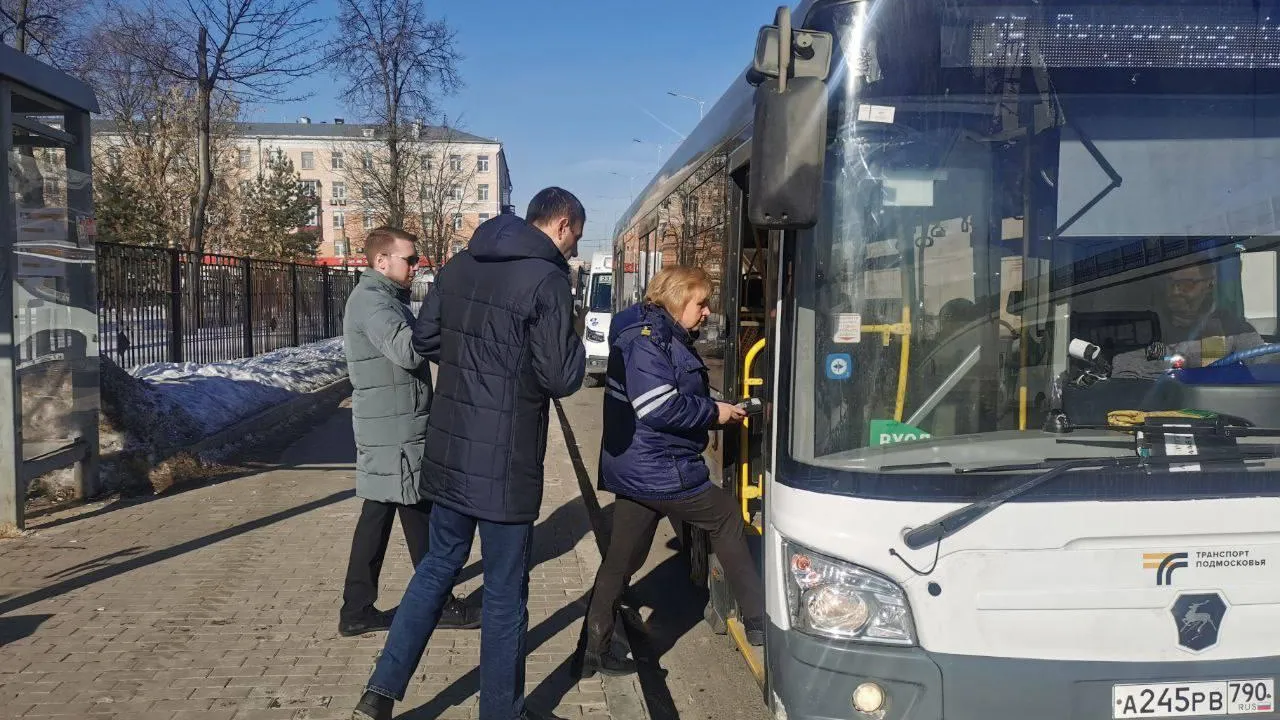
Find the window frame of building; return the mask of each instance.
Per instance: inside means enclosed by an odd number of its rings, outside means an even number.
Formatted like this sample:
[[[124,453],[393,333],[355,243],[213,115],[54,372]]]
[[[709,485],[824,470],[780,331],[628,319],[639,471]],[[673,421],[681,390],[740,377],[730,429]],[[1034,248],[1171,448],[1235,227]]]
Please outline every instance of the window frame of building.
[[[244,148],[238,150],[237,166],[241,169],[249,169],[252,165],[252,151],[249,149],[242,149]]]
[[[346,200],[346,183],[343,181],[334,181],[331,185],[331,198],[337,200]]]
[[[477,157],[477,172],[481,173],[485,173],[489,172],[489,167],[490,157],[487,155],[481,155]]]
[[[331,169],[336,170],[340,170],[345,169],[344,153],[341,151],[331,151]]]
[[[371,230],[377,227],[376,218],[372,213],[365,213],[363,217],[363,226],[366,231]]]
[[[453,228],[456,232],[462,230],[464,223],[464,219],[462,213],[453,213]]]
[[[450,157],[450,171],[458,172],[462,170],[462,155],[458,154],[452,154]]]
[[[365,170],[373,170],[373,155],[371,151],[364,151],[362,154],[362,168]]]
[[[491,213],[478,213],[478,222],[481,223],[488,221],[491,217]]]
[[[332,213],[332,226],[336,229],[341,229],[345,228],[345,211],[339,210],[334,210]]]
[[[479,184],[477,187],[476,196],[478,201],[487,201],[490,199],[489,184]]]
[[[305,170],[314,170],[315,160],[313,151],[302,151],[300,158],[300,169]]]

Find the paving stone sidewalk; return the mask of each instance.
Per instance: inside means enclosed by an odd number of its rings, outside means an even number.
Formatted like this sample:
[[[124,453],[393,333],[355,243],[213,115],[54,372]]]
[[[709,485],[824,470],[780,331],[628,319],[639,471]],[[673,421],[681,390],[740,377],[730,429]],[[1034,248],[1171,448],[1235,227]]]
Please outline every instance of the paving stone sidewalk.
[[[345,639],[335,631],[344,573],[359,502],[354,498],[350,412],[346,407],[284,452],[278,465],[255,474],[133,503],[104,503],[37,519],[24,537],[0,541],[0,718],[60,716],[139,720],[287,718],[349,718],[385,633]],[[609,718],[609,706],[601,679],[577,682],[566,671],[580,628],[585,597],[600,560],[560,427],[551,416],[544,503],[536,533],[531,591],[528,672],[529,705],[570,718]],[[400,718],[471,718],[477,715],[479,631],[441,631],[434,636],[404,703],[397,706]],[[412,571],[398,525],[384,566],[379,607],[395,606]],[[479,540],[459,592],[471,593],[480,586]]]

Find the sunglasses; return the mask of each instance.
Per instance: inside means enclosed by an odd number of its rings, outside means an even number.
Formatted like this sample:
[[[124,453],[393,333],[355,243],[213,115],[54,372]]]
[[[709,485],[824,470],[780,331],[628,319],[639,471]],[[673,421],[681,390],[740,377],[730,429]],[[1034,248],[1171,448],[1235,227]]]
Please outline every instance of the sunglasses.
[[[420,258],[417,254],[405,257],[405,256],[386,254],[384,255],[404,260],[410,266],[415,266],[419,264]]]

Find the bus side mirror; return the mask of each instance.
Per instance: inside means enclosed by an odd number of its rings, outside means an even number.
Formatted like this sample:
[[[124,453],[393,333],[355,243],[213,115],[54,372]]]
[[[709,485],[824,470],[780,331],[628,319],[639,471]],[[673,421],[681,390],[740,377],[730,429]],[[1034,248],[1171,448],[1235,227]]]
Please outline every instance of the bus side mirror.
[[[827,125],[827,92],[825,83],[832,53],[831,34],[792,29],[789,7],[778,8],[775,25],[763,27],[759,32],[754,60],[747,79],[756,86],[754,101],[754,121],[748,194],[748,218],[754,226],[764,229],[790,230],[809,228],[816,224],[822,187]]]

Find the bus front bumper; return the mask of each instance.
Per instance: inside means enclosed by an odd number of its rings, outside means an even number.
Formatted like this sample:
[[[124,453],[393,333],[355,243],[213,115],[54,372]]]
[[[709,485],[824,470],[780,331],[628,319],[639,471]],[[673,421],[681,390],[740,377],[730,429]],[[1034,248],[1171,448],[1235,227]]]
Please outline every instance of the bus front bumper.
[[[770,625],[768,639],[768,672],[775,717],[790,720],[831,719],[904,720],[1113,720],[1113,684],[1280,678],[1280,656],[1237,660],[1165,662],[1095,662],[997,658],[935,654],[918,647],[904,648],[876,646],[820,639]],[[882,713],[864,714],[854,709],[851,696],[863,682],[874,682],[884,689],[887,698]],[[1275,720],[1280,714],[1273,710],[1242,716],[1254,720]]]

